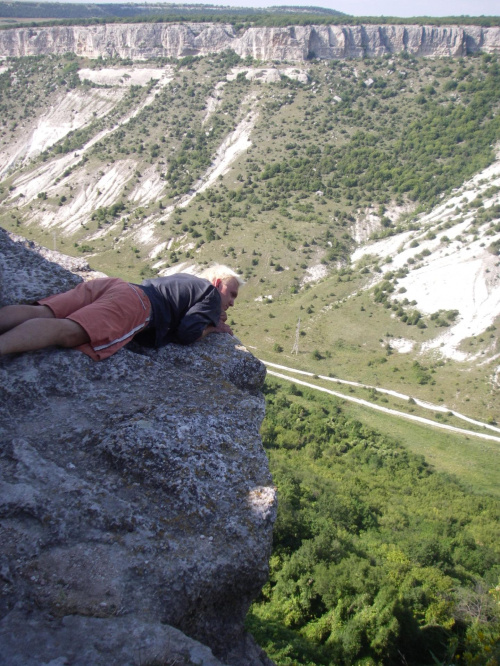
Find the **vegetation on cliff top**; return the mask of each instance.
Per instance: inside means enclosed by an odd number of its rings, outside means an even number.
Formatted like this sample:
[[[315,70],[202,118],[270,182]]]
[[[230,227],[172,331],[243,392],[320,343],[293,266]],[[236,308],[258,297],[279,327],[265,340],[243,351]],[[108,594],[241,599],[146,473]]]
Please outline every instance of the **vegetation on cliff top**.
[[[434,17],[418,16],[410,18],[390,17],[360,17],[350,16],[335,10],[318,7],[302,7],[280,6],[265,8],[237,7],[223,7],[215,5],[165,4],[160,3],[152,4],[93,4],[38,2],[4,2],[0,3],[0,18],[21,20],[34,19],[30,22],[16,24],[15,27],[32,26],[37,24],[36,19],[43,20],[43,25],[89,25],[102,23],[153,22],[212,22],[233,24],[241,28],[253,26],[324,25],[394,24],[399,25],[476,25],[487,27],[500,25],[500,16],[462,16]],[[11,23],[5,23],[2,28],[14,27]]]

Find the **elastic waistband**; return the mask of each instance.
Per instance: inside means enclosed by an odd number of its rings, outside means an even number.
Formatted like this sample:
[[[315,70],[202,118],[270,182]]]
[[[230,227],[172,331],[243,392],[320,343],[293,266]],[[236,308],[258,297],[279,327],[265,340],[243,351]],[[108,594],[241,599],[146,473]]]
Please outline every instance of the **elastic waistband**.
[[[151,303],[148,296],[145,292],[140,286],[132,284],[133,283],[128,283],[129,285],[137,295],[142,304],[144,309],[151,311]]]
[[[144,308],[148,312],[148,316],[146,325],[144,328],[144,330],[152,326],[153,320],[153,311],[150,299],[146,293],[139,285],[128,283],[129,285],[134,291],[136,293]]]

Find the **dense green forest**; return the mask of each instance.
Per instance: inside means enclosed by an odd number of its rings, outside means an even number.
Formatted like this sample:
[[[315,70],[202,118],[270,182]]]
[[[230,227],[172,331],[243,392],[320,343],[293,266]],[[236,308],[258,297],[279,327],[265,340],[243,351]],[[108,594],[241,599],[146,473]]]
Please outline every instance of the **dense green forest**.
[[[399,444],[349,417],[339,401],[318,396],[309,390],[268,380],[266,386],[267,414],[261,430],[280,498],[271,565],[271,578],[248,617],[248,627],[278,666],[346,664],[427,666],[433,664],[498,665],[500,657],[500,501],[474,492],[452,477],[435,472],[421,456],[413,455]]]

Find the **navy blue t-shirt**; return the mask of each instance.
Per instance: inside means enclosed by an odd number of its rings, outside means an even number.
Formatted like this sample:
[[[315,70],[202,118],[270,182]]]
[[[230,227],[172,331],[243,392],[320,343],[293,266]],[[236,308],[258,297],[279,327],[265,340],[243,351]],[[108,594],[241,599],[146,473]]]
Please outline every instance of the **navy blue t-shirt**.
[[[219,322],[221,311],[221,299],[218,290],[207,280],[189,274],[179,273],[166,277],[145,280],[140,286],[150,300],[152,307],[152,322],[147,329],[136,335],[134,340],[142,345],[152,347],[161,347],[170,342],[185,344],[190,344],[200,338],[204,329],[210,325],[216,326]]]

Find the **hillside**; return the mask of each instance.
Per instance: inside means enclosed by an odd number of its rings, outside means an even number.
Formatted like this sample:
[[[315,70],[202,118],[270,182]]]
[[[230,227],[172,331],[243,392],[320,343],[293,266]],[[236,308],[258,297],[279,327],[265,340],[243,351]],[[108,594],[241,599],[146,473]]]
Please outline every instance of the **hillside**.
[[[240,270],[248,281],[235,312],[233,324],[240,338],[266,360],[396,390],[493,423],[498,419],[499,295],[499,170],[496,153],[500,132],[498,114],[500,72],[496,56],[490,54],[462,59],[417,59],[407,54],[371,59],[270,65],[228,51],[207,57],[144,63],[82,59],[71,55],[4,60],[0,75],[2,131],[0,213],[1,226],[65,253],[86,257],[93,268],[134,280],[179,269],[195,271],[210,261],[222,260]],[[300,317],[299,353],[290,357]]]
[[[380,16],[359,18],[347,15],[337,10],[318,6],[298,6],[278,5],[267,7],[232,7],[213,4],[165,3],[93,3],[33,2],[26,0],[21,2],[0,0],[0,24],[10,28],[13,24],[23,24],[33,26],[42,23],[71,25],[118,22],[122,23],[131,21],[154,22],[163,21],[174,22],[191,21],[213,21],[243,25],[306,25],[316,21],[327,25],[356,24],[361,22],[372,24],[393,24],[402,25],[416,23],[427,26],[430,20],[428,16],[417,16],[410,18]],[[500,24],[500,16],[462,16],[432,17],[432,25],[463,25],[496,26]]]
[[[182,20],[183,16],[195,21],[199,17],[210,17],[218,20],[221,16],[226,20],[231,17],[236,20],[247,19],[271,19],[276,16],[291,15],[295,18],[302,15],[318,17],[338,18],[346,15],[341,12],[320,7],[310,7],[278,6],[266,8],[242,7],[233,7],[207,4],[171,3],[132,3],[116,4],[112,3],[92,4],[48,2],[9,2],[1,1],[0,6],[0,17],[20,19],[62,19],[68,21],[77,21],[82,19],[113,20],[136,19],[154,20],[160,17],[164,20]]]
[[[41,49],[36,56],[13,58],[8,50],[0,68],[0,226],[90,264],[91,268],[134,281],[179,270],[196,272],[213,260],[233,265],[247,280],[228,321],[244,345],[287,380],[265,382],[267,412],[261,433],[280,500],[269,580],[247,618],[256,640],[280,666],[344,663],[428,666],[432,663],[494,664],[498,657],[498,478],[500,318],[500,68],[493,41],[481,43],[486,52],[467,55],[467,30],[393,27],[394,40],[414,34],[403,53],[367,52],[386,31],[343,30],[344,43],[329,40],[336,31],[302,27],[249,32],[217,24],[156,28],[163,41],[150,40],[152,26],[124,26],[95,30],[11,32],[11,48]],[[144,439],[142,418],[131,425],[133,447]],[[12,359],[40,373],[35,357]],[[16,292],[5,270],[3,294]],[[66,408],[57,382],[54,407]],[[7,378],[2,388],[26,399]],[[239,39],[242,51],[226,50],[232,39]],[[163,429],[163,408],[152,405]],[[60,55],[50,53],[55,34]],[[50,351],[63,365],[65,353]],[[34,421],[17,419],[21,430]]]

